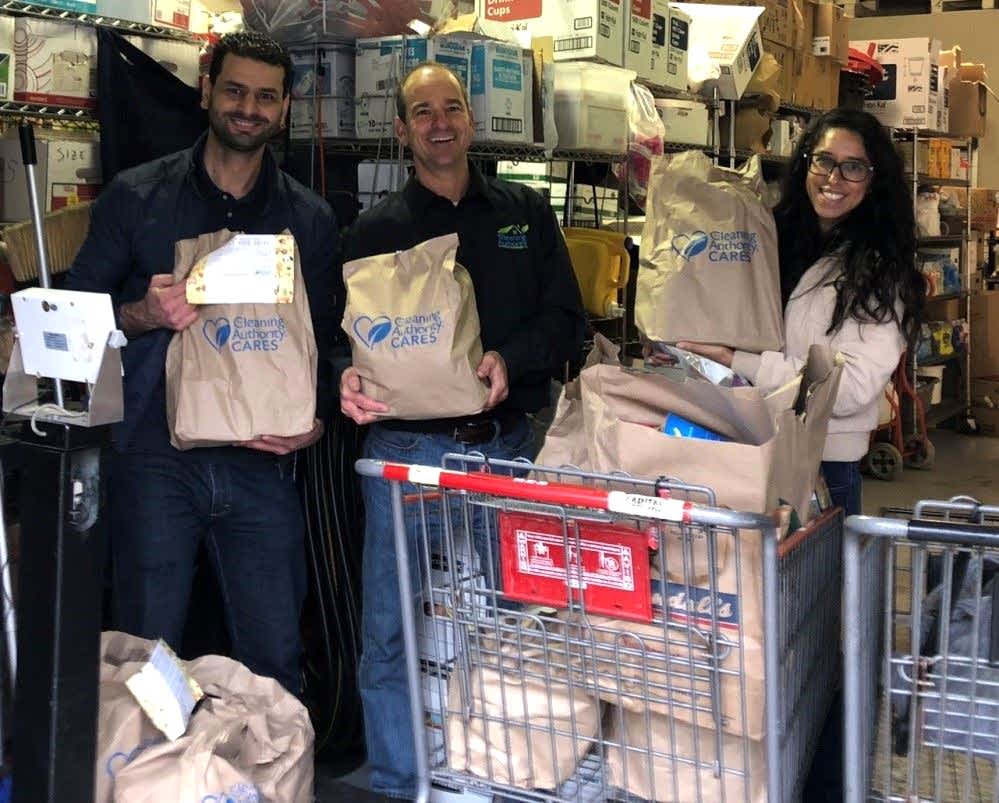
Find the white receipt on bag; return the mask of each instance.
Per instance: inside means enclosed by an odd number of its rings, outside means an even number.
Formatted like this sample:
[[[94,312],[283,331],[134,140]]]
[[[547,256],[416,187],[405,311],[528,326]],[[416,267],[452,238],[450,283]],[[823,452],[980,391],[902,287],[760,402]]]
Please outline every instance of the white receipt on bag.
[[[187,277],[186,284],[187,302],[193,304],[280,303],[292,303],[294,295],[294,241],[291,235],[258,235],[238,234],[227,243],[197,262]]]
[[[152,722],[168,739],[175,740],[185,733],[196,703],[203,695],[201,688],[187,673],[177,658],[163,641],[159,640],[140,669],[124,681],[127,687]]]

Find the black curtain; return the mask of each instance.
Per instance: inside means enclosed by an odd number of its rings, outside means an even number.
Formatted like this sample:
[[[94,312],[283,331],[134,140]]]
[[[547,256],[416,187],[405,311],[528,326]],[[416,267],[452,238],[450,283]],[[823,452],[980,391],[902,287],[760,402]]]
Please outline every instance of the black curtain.
[[[102,181],[106,184],[120,171],[191,146],[207,127],[207,114],[200,106],[200,91],[184,83],[118,34],[106,28],[98,27],[98,116],[101,134]]]

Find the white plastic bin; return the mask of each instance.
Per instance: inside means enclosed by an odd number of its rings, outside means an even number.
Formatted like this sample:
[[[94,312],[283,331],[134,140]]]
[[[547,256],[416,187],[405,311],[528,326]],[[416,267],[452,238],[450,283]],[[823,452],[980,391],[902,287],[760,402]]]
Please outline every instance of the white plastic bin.
[[[559,148],[570,150],[591,150],[613,153],[626,153],[628,145],[628,106],[630,94],[630,85],[636,74],[630,70],[585,62],[559,62],[554,64],[554,108]]]

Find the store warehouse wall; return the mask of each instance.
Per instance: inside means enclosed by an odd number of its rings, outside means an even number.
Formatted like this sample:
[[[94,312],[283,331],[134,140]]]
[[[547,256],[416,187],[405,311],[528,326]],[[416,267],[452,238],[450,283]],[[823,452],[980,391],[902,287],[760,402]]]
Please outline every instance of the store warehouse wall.
[[[958,44],[962,51],[962,61],[984,64],[994,90],[999,83],[999,51],[996,47],[996,41],[999,36],[999,10],[950,11],[942,13],[858,18],[850,20],[850,40],[862,39],[921,37],[933,36],[939,40],[944,51]],[[989,96],[986,135],[980,142],[978,186],[992,188],[999,187],[999,102]]]

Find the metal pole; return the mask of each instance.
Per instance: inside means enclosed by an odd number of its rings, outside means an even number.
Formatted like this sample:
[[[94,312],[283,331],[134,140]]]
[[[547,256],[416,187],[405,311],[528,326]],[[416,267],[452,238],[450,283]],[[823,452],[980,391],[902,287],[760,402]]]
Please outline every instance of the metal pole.
[[[412,586],[409,572],[408,535],[405,528],[401,483],[392,482],[391,492],[398,578],[411,713],[411,724],[413,731],[416,767],[416,803],[429,803],[429,771],[423,705],[423,699],[417,648]]]
[[[844,703],[843,734],[843,781],[844,803],[861,803],[865,791],[860,785],[865,774],[862,770],[864,757],[860,755],[861,736],[860,663],[861,620],[860,613],[860,559],[859,536],[845,526],[843,537],[843,587],[841,620],[844,634],[843,653],[844,668],[843,675]]]
[[[38,272],[40,285],[47,290],[51,285],[43,216],[40,208],[35,175],[37,160],[33,127],[28,123],[19,124],[19,130],[22,158],[25,170],[30,208],[33,223],[38,260]],[[65,407],[62,386],[60,379],[54,379],[55,402],[60,407]]]
[[[12,690],[16,676],[17,658],[16,635],[16,614],[13,597],[7,533],[3,508],[4,489],[2,464],[0,464],[0,589],[3,595],[2,606],[3,623],[10,675],[10,682]]]
[[[763,531],[763,590],[765,685],[766,690],[765,699],[767,787],[769,803],[782,803],[782,793],[781,739],[780,660],[780,635],[779,626],[777,530],[772,526]]]

